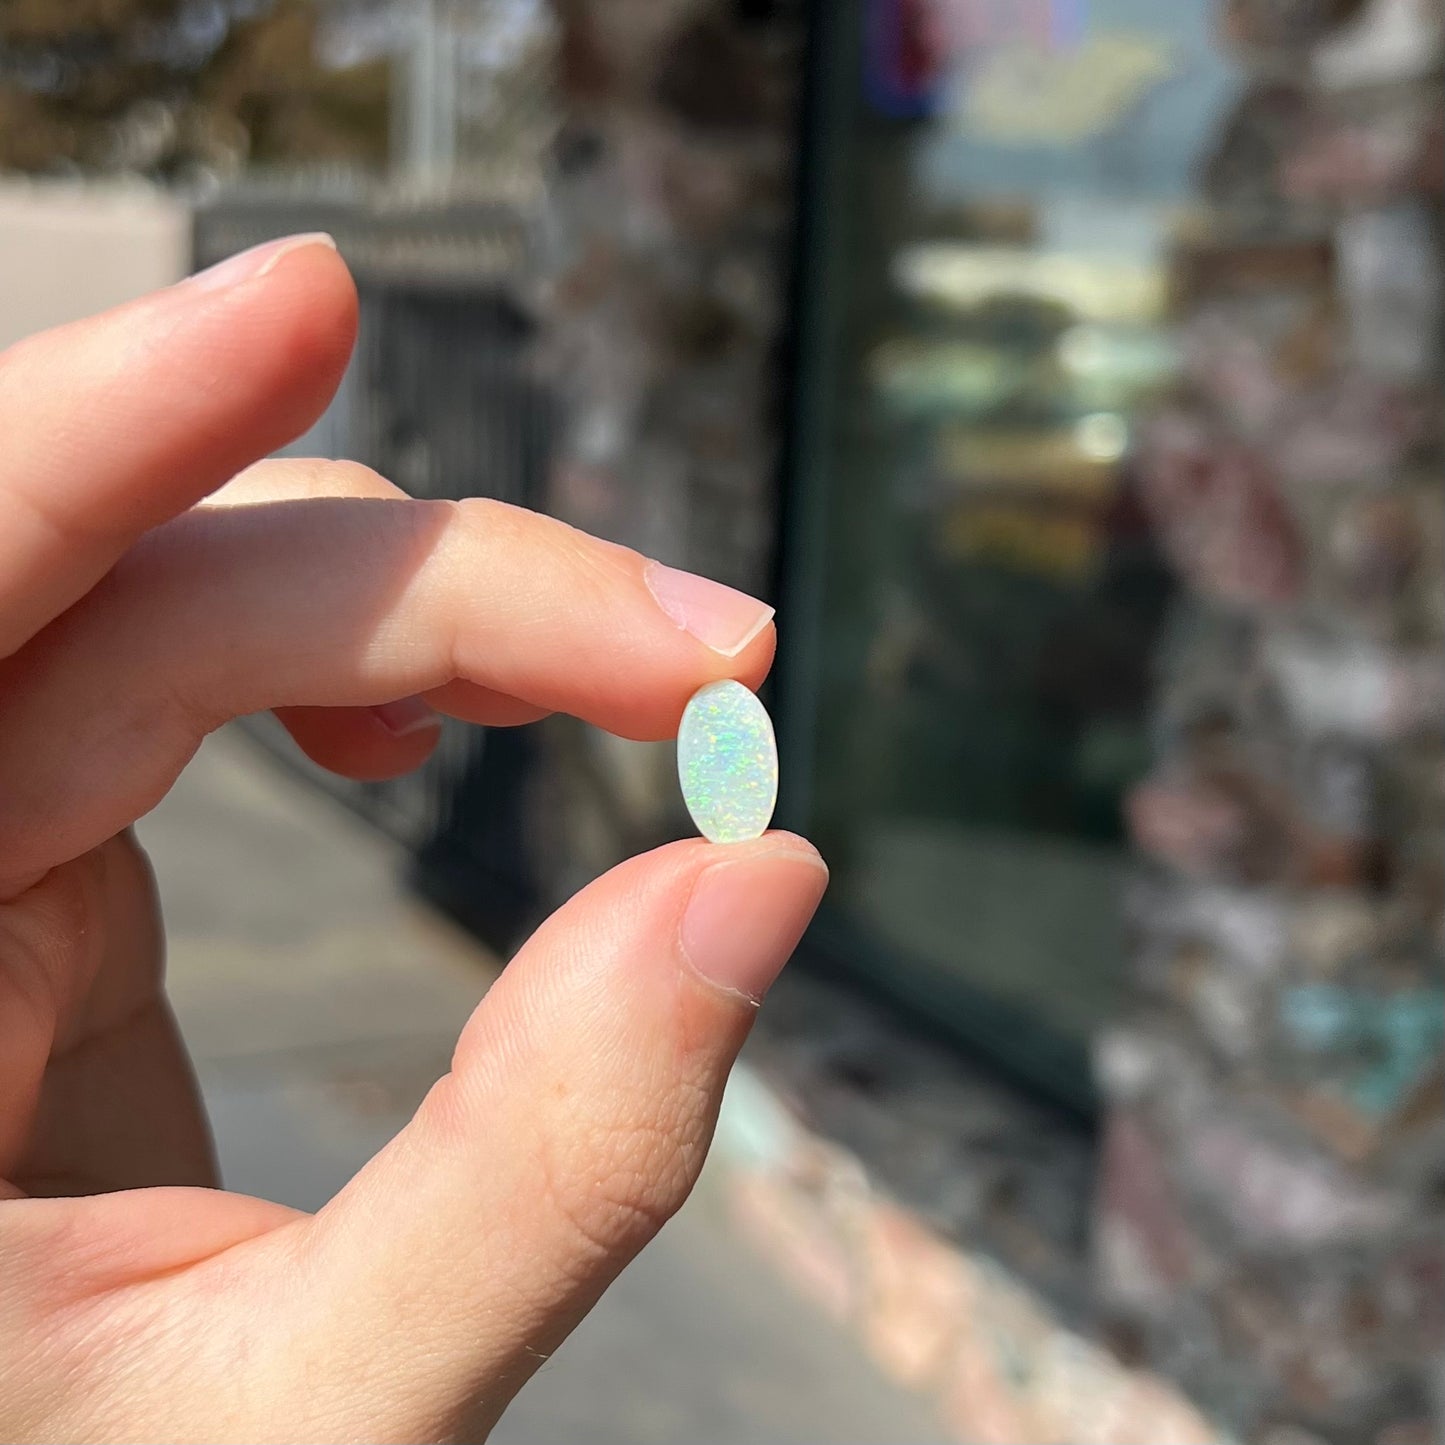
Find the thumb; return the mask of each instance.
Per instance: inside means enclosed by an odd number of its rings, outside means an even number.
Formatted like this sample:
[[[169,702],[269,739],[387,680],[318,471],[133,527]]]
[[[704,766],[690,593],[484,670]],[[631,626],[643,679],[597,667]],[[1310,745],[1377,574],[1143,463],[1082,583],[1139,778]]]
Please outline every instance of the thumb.
[[[305,1312],[319,1311],[297,1338],[325,1341],[325,1356],[294,1359],[313,1382],[327,1375],[326,1360],[348,1360],[347,1396],[369,1438],[432,1438],[487,1430],[517,1390],[687,1196],[702,1167],[727,1075],[762,997],[791,954],[826,888],[827,870],[811,845],[789,834],[772,834],[748,845],[676,844],[623,865],[586,889],[543,926],[485,999],[460,1038],[451,1073],[434,1088],[408,1127],[311,1223]]]

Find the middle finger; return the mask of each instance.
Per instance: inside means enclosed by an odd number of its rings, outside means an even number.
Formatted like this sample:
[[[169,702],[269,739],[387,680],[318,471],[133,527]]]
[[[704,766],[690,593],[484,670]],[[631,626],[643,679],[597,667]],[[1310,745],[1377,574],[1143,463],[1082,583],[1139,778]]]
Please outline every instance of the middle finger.
[[[9,880],[30,878],[115,833],[159,801],[206,732],[235,716],[285,706],[365,707],[419,693],[441,698],[458,679],[542,710],[569,712],[621,735],[651,740],[672,736],[690,694],[709,681],[731,676],[755,687],[770,666],[774,642],[770,607],[725,587],[668,568],[522,509],[481,499],[448,503],[322,498],[265,505],[199,509],[145,537],[94,592],[3,665],[7,708],[0,722],[0,847]]]
[[[304,754],[332,772],[364,782],[396,777],[415,769],[430,755],[440,736],[440,714],[421,698],[408,698],[371,708],[280,707],[275,714]],[[203,506],[243,506],[320,497],[347,497],[399,501],[409,494],[365,465],[320,459],[292,458],[282,461],[266,461],[248,468],[204,501]],[[435,707],[463,720],[493,726],[512,726],[539,720],[547,711],[460,680],[434,695]]]

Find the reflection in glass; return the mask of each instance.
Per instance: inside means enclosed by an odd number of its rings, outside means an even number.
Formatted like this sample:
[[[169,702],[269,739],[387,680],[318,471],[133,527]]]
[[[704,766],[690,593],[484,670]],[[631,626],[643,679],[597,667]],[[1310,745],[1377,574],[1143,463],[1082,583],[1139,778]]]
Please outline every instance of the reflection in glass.
[[[838,872],[836,927],[903,991],[1011,1062],[1078,1096],[1085,1091],[1085,1044],[1115,1008],[1126,957],[1119,906],[1124,870],[1124,798],[1149,763],[1151,671],[1174,588],[1137,471],[1142,432],[1185,364],[1171,316],[1171,252],[1197,227],[1198,181],[1207,145],[1240,86],[1220,54],[1205,1],[933,5],[855,0],[835,60],[832,145],[840,179],[824,227],[837,284],[826,302],[838,342],[831,359],[826,435],[816,462],[824,559],[811,803],[819,839]]]

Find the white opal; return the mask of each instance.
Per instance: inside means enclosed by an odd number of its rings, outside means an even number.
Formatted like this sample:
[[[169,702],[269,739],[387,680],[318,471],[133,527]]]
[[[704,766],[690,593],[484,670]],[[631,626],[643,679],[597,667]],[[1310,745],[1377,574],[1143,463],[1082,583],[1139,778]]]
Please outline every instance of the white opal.
[[[765,708],[753,693],[735,680],[707,684],[691,698],[684,712],[677,741],[678,774],[688,811],[702,835],[714,844],[752,841],[766,832],[775,808],[778,785],[778,755],[773,725]]]

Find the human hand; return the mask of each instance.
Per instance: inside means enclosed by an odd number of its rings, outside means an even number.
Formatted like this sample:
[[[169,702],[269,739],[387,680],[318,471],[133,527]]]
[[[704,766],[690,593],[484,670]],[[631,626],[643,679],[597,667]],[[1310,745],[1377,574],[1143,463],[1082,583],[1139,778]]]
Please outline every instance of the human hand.
[[[311,757],[351,777],[389,776],[420,765],[437,739],[436,709],[476,722],[514,725],[561,709],[631,738],[668,738],[695,688],[725,676],[756,686],[772,661],[773,629],[762,605],[498,502],[416,502],[356,465],[256,460],[305,430],[329,401],[355,340],[356,296],[342,260],[319,238],[296,238],[100,317],[29,340],[0,362],[0,920],[0,1439],[60,1441],[475,1441],[690,1190],[705,1153],[726,1075],[761,996],[794,947],[826,884],[824,865],[805,841],[782,833],[726,849],[684,842],[628,862],[575,897],[524,948],[464,1028],[452,1064],[405,1130],[316,1216],[218,1191],[197,1089],[162,991],[160,925],[147,864],[127,829],[165,794],[204,736],[231,717],[274,707]]]

